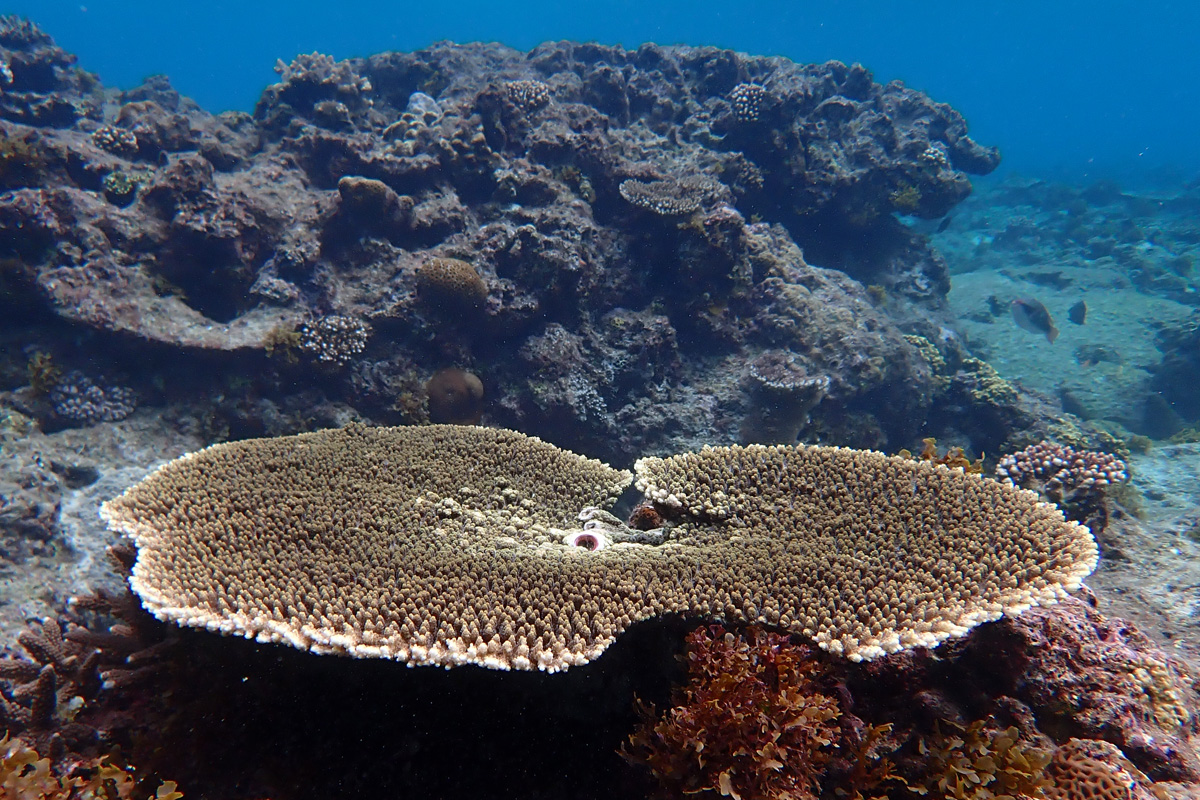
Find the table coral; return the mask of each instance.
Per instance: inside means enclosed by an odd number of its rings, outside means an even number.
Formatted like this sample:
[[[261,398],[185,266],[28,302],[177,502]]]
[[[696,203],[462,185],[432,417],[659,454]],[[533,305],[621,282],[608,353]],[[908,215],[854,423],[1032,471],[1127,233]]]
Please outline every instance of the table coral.
[[[654,539],[634,534],[590,552],[563,544],[573,532],[588,530],[586,511],[611,506],[633,476],[516,432],[467,426],[371,428],[356,425],[333,431],[218,445],[174,461],[102,508],[110,529],[134,538],[139,552],[131,584],[151,611],[164,620],[312,650],[443,666],[477,664],[496,669],[557,671],[595,660],[634,622],[675,613],[765,623],[807,636],[824,649],[857,662],[962,636],[980,623],[1061,599],[1096,566],[1096,545],[1089,532],[1028,495],[959,470],[867,452],[821,447],[732,447],[637,462],[638,486],[671,523]],[[303,566],[316,560],[329,566],[317,573]],[[323,509],[312,507],[317,485]]]

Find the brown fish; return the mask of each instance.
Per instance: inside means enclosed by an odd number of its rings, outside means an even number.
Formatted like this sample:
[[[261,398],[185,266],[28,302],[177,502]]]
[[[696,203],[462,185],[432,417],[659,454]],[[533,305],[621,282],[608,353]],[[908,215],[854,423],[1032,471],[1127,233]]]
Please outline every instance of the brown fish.
[[[1019,327],[1028,331],[1045,335],[1048,341],[1053,343],[1059,334],[1048,311],[1042,303],[1032,298],[1018,298],[1011,301],[1011,311],[1014,320]]]
[[[1079,325],[1085,324],[1088,309],[1085,301],[1081,300],[1071,306],[1068,312],[1068,318],[1070,322]]]

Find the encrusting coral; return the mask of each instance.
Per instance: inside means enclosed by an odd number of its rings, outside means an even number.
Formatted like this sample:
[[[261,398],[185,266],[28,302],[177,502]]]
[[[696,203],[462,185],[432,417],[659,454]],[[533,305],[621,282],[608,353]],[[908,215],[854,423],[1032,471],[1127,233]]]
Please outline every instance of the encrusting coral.
[[[700,176],[689,176],[679,180],[664,179],[647,182],[634,179],[627,179],[618,186],[620,195],[631,204],[663,216],[685,215],[697,211],[714,192],[716,187],[715,182]]]
[[[131,586],[158,618],[306,649],[447,666],[471,663],[496,668],[559,670],[593,660],[632,622],[672,613],[769,624],[813,639],[820,647],[857,661],[962,635],[979,623],[1056,601],[1076,588],[1096,564],[1096,545],[1088,531],[1025,492],[955,470],[867,452],[818,447],[734,447],[637,462],[638,484],[669,520],[660,531],[632,531],[599,511],[614,502],[632,476],[515,432],[462,426],[374,429],[354,425],[341,430],[217,445],[174,461],[102,508],[110,529],[131,536],[139,549]],[[573,546],[582,530],[612,546]]]

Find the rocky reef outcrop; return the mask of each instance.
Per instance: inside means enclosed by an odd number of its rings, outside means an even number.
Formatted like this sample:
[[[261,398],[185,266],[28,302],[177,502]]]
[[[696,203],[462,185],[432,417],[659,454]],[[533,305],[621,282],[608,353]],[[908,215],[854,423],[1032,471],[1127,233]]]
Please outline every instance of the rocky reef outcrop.
[[[0,110],[0,232],[4,309],[23,325],[3,335],[16,346],[4,369],[14,389],[33,355],[79,382],[115,387],[114,374],[144,403],[205,400],[213,407],[214,438],[267,432],[259,404],[301,394],[345,403],[381,423],[426,420],[425,383],[449,366],[470,372],[484,388],[483,418],[616,460],[707,443],[804,438],[876,446],[911,442],[937,388],[929,363],[903,334],[932,334],[948,285],[946,265],[924,238],[896,216],[939,217],[971,191],[967,174],[991,171],[999,154],[970,140],[960,114],[897,82],[880,86],[860,65],[807,65],[707,48],[548,43],[526,53],[495,45],[450,45],[339,62],[315,52],[278,65],[279,81],[267,88],[253,113],[208,114],[157,77],[127,92],[107,91],[33,24],[8,18],[0,35],[7,84]],[[56,426],[79,423],[32,399],[23,410]],[[764,365],[784,362],[797,387],[775,386]],[[342,330],[345,353],[313,332]],[[908,311],[892,315],[881,298]],[[56,332],[71,329],[70,347]]]

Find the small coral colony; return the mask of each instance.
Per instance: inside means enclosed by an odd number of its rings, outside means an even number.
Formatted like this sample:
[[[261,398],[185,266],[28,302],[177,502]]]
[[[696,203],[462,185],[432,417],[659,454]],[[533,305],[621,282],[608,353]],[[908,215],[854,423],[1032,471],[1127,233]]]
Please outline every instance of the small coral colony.
[[[105,435],[160,453],[182,440],[195,452],[103,482],[113,460],[83,471],[52,466],[11,497],[43,537],[70,559],[107,547],[112,580],[54,600],[56,611],[15,632],[0,662],[0,786],[9,798],[285,798],[479,794],[487,797],[996,798],[1124,800],[1198,796],[1197,699],[1191,667],[1103,609],[1087,586],[1127,474],[1120,440],[1017,390],[941,325],[949,271],[927,236],[897,218],[941,219],[1000,158],[968,136],[958,112],[898,83],[879,85],[863,67],[758,58],[712,48],[622,48],[560,41],[523,53],[495,45],[454,45],[340,61],[315,53],[280,66],[253,113],[209,114],[157,76],[126,92],[106,89],[29,20],[0,19],[0,220],[5,448],[97,448]],[[1018,323],[1054,339],[1053,324],[1030,302],[1013,309]],[[38,493],[54,491],[89,513],[73,515]]]

